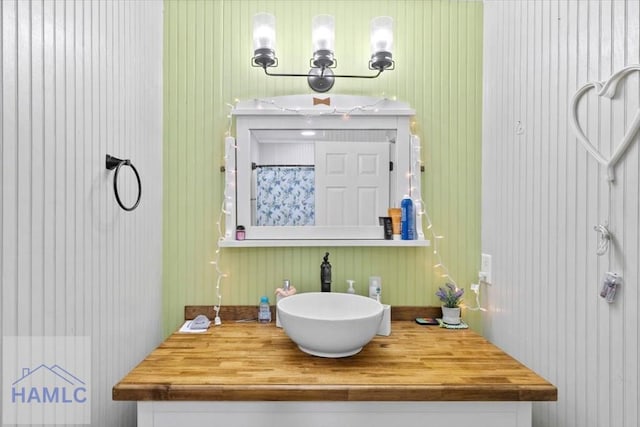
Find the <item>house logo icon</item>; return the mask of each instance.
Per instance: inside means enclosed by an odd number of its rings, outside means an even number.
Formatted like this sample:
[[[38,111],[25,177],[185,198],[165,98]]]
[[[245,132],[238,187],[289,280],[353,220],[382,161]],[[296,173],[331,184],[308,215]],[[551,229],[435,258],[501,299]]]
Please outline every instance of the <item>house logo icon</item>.
[[[57,364],[50,366],[42,364],[32,369],[30,368],[22,368],[22,376],[11,384],[11,402],[15,404],[41,404],[45,405],[62,403],[67,404],[73,403],[78,404],[83,404],[87,402],[88,398],[87,384],[82,380],[67,370]]]
[[[12,425],[62,425],[91,424],[92,381],[91,376],[91,336],[2,336],[1,376],[1,392],[0,423]]]

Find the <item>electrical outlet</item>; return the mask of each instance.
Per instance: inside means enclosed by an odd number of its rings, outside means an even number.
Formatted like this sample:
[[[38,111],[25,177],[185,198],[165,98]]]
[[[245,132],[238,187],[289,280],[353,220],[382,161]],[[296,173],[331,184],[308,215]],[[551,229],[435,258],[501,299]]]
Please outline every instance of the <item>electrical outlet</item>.
[[[483,253],[481,257],[481,270],[479,276],[484,282],[488,283],[492,283],[492,276],[491,272],[492,268],[492,259],[491,255]]]

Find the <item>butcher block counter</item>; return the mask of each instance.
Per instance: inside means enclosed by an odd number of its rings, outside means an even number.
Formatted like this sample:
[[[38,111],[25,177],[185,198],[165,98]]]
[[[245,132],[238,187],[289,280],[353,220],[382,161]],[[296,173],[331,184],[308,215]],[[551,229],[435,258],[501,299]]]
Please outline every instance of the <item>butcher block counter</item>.
[[[389,414],[417,412],[418,424],[426,419],[426,412],[462,411],[461,425],[470,420],[476,425],[483,425],[476,410],[494,415],[506,406],[489,402],[511,402],[507,411],[516,418],[505,418],[505,426],[531,426],[531,401],[556,401],[557,388],[471,330],[455,330],[419,325],[411,321],[393,321],[391,336],[377,336],[355,356],[337,359],[320,358],[303,353],[276,324],[238,323],[231,321],[202,333],[174,333],[113,388],[113,400],[138,401],[139,426],[171,425],[178,420],[192,420],[179,425],[206,425],[211,416],[234,425],[264,421],[265,413],[278,420],[266,425],[316,425],[295,417],[318,410],[318,426],[325,425],[320,413],[341,414],[347,418],[364,413],[363,417],[343,425],[378,425]],[[486,425],[500,425],[499,420],[489,417]],[[246,419],[247,412],[257,411],[255,420]],[[404,407],[408,402],[425,403],[414,407]],[[402,425],[412,425],[410,416]],[[174,421],[166,413],[178,415]],[[243,403],[252,402],[250,407],[243,408]],[[329,420],[332,426],[341,425]],[[183,418],[187,413],[194,418]],[[246,418],[237,420],[239,414]]]

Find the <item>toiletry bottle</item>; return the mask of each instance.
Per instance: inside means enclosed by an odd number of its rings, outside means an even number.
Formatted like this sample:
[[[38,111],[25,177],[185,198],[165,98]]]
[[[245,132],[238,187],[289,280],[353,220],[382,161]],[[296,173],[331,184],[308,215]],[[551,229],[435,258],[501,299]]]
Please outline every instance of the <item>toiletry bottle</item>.
[[[241,225],[238,225],[236,228],[236,240],[241,241],[245,240],[245,227]]]
[[[369,279],[369,297],[378,301],[380,300],[381,288],[381,277],[377,276],[371,276]]]
[[[402,240],[415,240],[415,214],[414,205],[412,199],[406,194],[401,201],[401,236]]]
[[[258,315],[258,323],[271,323],[271,314],[268,297],[266,296],[262,296],[260,301]]]
[[[281,325],[278,314],[277,303],[282,299],[286,297],[289,293],[291,288],[289,279],[285,279],[283,282],[283,287],[276,290],[276,325],[277,327],[281,327]]]
[[[402,208],[388,208],[388,214],[392,221],[392,236],[393,240],[401,240],[401,221],[402,213],[401,215]]]
[[[349,289],[348,287],[347,293],[351,294],[355,294],[355,290],[353,286],[355,282],[354,280],[350,279],[348,279],[347,282],[349,285]]]
[[[331,292],[331,265],[328,260],[329,252],[326,252],[324,258],[323,256],[323,261],[320,268],[321,272],[320,274],[321,280],[321,292]]]

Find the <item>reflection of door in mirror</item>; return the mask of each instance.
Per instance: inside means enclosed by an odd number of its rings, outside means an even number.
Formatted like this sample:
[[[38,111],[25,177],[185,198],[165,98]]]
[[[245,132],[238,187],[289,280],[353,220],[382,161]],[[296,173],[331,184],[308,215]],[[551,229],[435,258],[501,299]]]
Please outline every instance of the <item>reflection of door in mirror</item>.
[[[386,216],[387,209],[391,204],[390,196],[391,176],[389,164],[394,161],[395,130],[327,130],[312,132],[307,136],[299,129],[264,130],[252,130],[251,225],[263,227],[309,226],[379,226],[378,216]]]
[[[389,143],[349,142],[325,142],[316,144],[315,150],[316,180],[316,225],[345,226],[356,225],[373,226],[377,225],[379,216],[384,216],[389,205]]]

